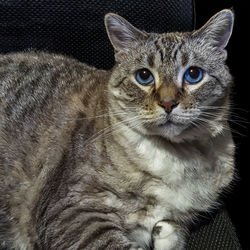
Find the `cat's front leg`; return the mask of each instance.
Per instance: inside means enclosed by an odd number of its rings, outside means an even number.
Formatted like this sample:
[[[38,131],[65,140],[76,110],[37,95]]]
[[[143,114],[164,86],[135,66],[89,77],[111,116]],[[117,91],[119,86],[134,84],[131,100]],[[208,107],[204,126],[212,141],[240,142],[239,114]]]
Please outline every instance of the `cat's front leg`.
[[[184,236],[183,229],[178,225],[172,222],[166,221],[160,221],[154,226],[152,234],[154,245],[154,250],[179,250],[184,249]]]

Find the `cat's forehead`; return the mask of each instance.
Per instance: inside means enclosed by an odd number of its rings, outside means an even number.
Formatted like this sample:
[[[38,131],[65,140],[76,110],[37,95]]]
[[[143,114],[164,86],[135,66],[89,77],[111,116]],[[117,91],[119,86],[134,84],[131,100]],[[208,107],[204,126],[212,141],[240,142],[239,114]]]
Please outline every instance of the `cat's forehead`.
[[[145,47],[145,51],[143,60],[147,62],[149,66],[153,68],[155,67],[157,68],[161,66],[165,66],[166,63],[168,66],[180,64],[184,67],[188,62],[189,58],[189,54],[191,54],[191,51],[188,51],[187,34],[179,33],[166,33],[164,34],[154,34],[150,37],[146,43]]]
[[[184,44],[188,36],[187,33],[180,33],[174,32],[176,33],[171,33],[153,34],[149,37],[148,41],[150,44],[154,44],[156,49],[161,49],[162,47],[166,49],[172,50],[177,46],[175,45]]]

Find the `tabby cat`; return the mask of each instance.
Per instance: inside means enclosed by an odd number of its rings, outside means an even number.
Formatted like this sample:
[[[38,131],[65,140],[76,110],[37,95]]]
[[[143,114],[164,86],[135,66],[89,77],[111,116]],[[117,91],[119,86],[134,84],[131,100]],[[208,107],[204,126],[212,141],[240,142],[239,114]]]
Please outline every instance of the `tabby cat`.
[[[26,250],[35,249],[116,249],[148,249],[165,250],[185,248],[188,226],[199,212],[207,211],[218,204],[218,196],[232,181],[234,173],[234,145],[227,120],[229,112],[231,76],[225,62],[227,55],[225,48],[232,32],[234,16],[231,10],[223,10],[215,15],[201,28],[192,32],[159,34],[140,31],[120,16],[110,13],[104,17],[107,33],[114,48],[116,63],[111,71],[99,70],[67,57],[39,52],[14,53],[0,56],[0,244],[1,248]]]

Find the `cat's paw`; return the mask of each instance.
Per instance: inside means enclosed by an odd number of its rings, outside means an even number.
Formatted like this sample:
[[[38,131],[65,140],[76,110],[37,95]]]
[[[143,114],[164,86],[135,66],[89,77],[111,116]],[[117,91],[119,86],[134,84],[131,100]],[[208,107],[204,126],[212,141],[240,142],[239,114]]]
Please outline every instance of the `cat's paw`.
[[[129,249],[130,250],[144,250],[144,249],[136,244],[137,243],[132,243]]]
[[[183,249],[184,245],[183,244],[183,239],[180,226],[166,221],[160,221],[154,226],[152,234],[154,243],[154,249],[157,250],[179,250]]]

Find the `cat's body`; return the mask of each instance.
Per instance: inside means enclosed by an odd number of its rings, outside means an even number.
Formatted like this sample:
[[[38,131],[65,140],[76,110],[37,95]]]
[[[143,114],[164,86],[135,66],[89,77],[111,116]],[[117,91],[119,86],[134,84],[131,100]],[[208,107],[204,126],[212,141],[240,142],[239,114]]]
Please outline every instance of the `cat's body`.
[[[206,128],[186,125],[182,120],[156,125],[146,121],[142,122],[143,126],[137,121],[146,114],[138,113],[138,106],[146,100],[144,104],[147,108],[153,103],[152,97],[160,99],[164,94],[164,107],[170,116],[169,105],[166,95],[178,96],[178,102],[189,108],[193,99],[187,93],[183,93],[183,88],[178,85],[178,77],[172,78],[158,67],[159,61],[166,57],[169,73],[176,65],[172,63],[179,59],[184,66],[196,58],[185,54],[180,47],[191,48],[183,42],[190,34],[166,34],[164,39],[170,44],[170,52],[159,50],[163,43],[158,45],[156,35],[152,34],[148,41],[156,46],[146,52],[147,46],[135,47],[139,55],[119,51],[116,56],[123,58],[124,62],[116,65],[112,72],[98,70],[66,57],[33,52],[6,55],[0,57],[0,229],[0,245],[16,249],[136,249],[140,247],[144,249],[182,249],[186,226],[199,211],[207,211],[216,204],[219,193],[229,184],[233,177],[234,146],[226,119],[228,114],[229,86],[231,77],[223,63],[225,55],[218,56],[219,69],[214,69],[216,80],[218,76],[224,76],[215,93],[209,89],[196,95],[196,102],[208,92],[211,103],[205,103],[215,108],[219,105],[226,108],[218,109],[220,114],[212,119]],[[148,63],[151,68],[157,69],[158,75],[154,75],[156,83],[161,82],[157,89],[151,89],[151,97],[144,88],[150,87],[136,85],[127,71],[123,64],[137,65],[139,60],[142,69]],[[168,83],[175,81],[177,86],[166,89],[162,87],[162,81],[168,76]],[[212,59],[204,63],[209,70],[212,64]],[[160,122],[165,111],[161,108]],[[214,86],[212,79],[210,86]]]

